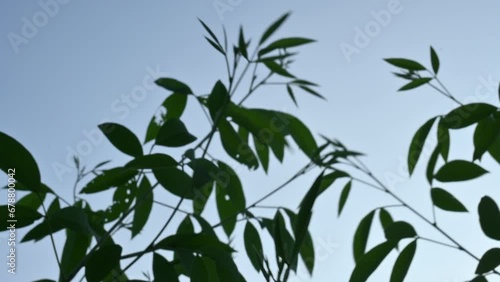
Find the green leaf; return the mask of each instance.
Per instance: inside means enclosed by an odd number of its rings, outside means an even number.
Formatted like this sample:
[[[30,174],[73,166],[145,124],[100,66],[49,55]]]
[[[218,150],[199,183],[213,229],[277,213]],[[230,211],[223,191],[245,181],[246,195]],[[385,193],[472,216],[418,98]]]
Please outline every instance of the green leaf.
[[[245,250],[250,261],[257,272],[258,272],[262,269],[263,261],[263,250],[261,240],[258,232],[256,228],[247,220],[244,231],[244,240]]]
[[[0,169],[4,171],[7,174],[12,176],[16,181],[21,183],[31,191],[36,192],[40,191],[41,187],[41,178],[38,166],[35,160],[28,150],[21,144],[13,138],[1,132],[0,133],[0,156]]]
[[[235,171],[228,165],[220,161],[217,163],[221,171],[214,175],[216,182],[216,199],[218,212],[222,223],[223,228],[229,238],[235,227],[237,215],[245,211],[246,205],[245,197],[241,183]]]
[[[46,194],[47,193],[36,193],[32,192],[18,200],[16,206],[22,206],[30,208],[34,210],[37,210],[42,204],[45,198]]]
[[[50,216],[50,221],[55,228],[61,226],[83,234],[91,234],[91,229],[86,215],[82,208],[75,206],[69,206],[56,211]]]
[[[264,64],[271,72],[278,74],[285,77],[291,78],[295,78],[295,76],[288,72],[284,67],[277,63],[273,61],[265,61]]]
[[[198,18],[199,21],[202,25],[204,29],[208,32],[212,39],[213,40],[218,44],[220,45],[220,43],[218,39],[214,33],[202,20]]]
[[[212,182],[216,179],[213,178],[218,175],[220,171],[219,169],[213,162],[203,158],[199,158],[191,161],[188,165],[193,171],[193,184],[194,188],[199,188],[210,182]]]
[[[439,70],[440,64],[440,62],[437,54],[432,46],[430,47],[431,61],[431,62],[434,73],[435,74],[437,75]]]
[[[232,125],[231,125],[226,119],[219,120],[218,129],[223,147],[227,154],[240,163],[244,164],[250,169],[256,169],[258,166],[258,162],[257,158],[252,150],[249,146],[248,143],[241,139],[240,135],[236,132]]]
[[[159,169],[153,169],[153,173],[155,177],[160,184],[164,188],[171,193],[179,197],[183,197],[186,199],[193,199],[194,195],[193,190],[193,181],[191,177],[185,172],[174,167],[169,168]]]
[[[428,83],[428,82],[432,80],[432,78],[425,77],[423,78],[418,78],[414,79],[410,82],[405,85],[398,90],[399,91],[405,91],[409,90],[414,89]]]
[[[155,249],[161,249],[173,251],[187,251],[197,253],[202,255],[206,255],[215,259],[223,254],[226,255],[230,255],[234,250],[230,247],[217,239],[217,237],[202,233],[197,234],[178,234],[172,235],[162,240],[156,244]]]
[[[365,254],[358,260],[349,280],[351,282],[365,282],[370,276],[378,267],[385,258],[392,250],[394,246],[392,242],[385,242],[378,245]]]
[[[391,276],[390,282],[403,282],[407,274],[415,254],[417,245],[417,241],[415,240],[406,246],[403,250],[399,255],[394,265]]]
[[[159,130],[158,134],[156,138],[156,145],[160,145],[168,147],[181,147],[189,144],[195,141],[197,138],[189,133],[187,129],[182,121],[178,119],[169,119],[163,124]]]
[[[0,205],[0,227],[1,225],[0,231],[6,231],[11,225],[11,224],[15,225],[15,229],[16,229],[31,225],[33,222],[41,218],[43,216],[35,210],[31,208],[23,206],[17,206],[19,205],[13,206],[15,205]],[[11,223],[10,220],[17,220]]]
[[[488,282],[488,280],[483,276],[478,276],[476,277],[469,282]]]
[[[387,210],[383,208],[381,208],[379,214],[379,220],[380,218],[381,225],[385,233],[388,228],[394,221],[392,217],[388,211],[387,213]]]
[[[312,215],[312,209],[315,202],[320,193],[320,189],[324,174],[324,170],[316,179],[311,187],[307,193],[304,197],[301,203],[300,209],[298,213],[294,230],[295,243],[292,250],[291,258],[294,258],[298,255],[306,237],[307,236],[308,228]],[[293,261],[295,265],[296,268],[296,263],[297,262]]]
[[[402,239],[407,238],[412,238],[417,236],[417,234],[413,226],[406,222],[402,221],[397,221],[389,225],[385,231],[385,235],[387,240],[392,242],[397,243]]]
[[[438,143],[440,150],[440,152],[444,160],[447,161],[448,159],[449,152],[450,146],[450,137],[448,128],[445,127],[442,123],[442,118],[438,124],[437,135]]]
[[[408,167],[409,173],[411,176],[420,156],[422,152],[425,142],[435,120],[436,120],[436,116],[428,121],[418,129],[413,138],[410,145],[408,156]]]
[[[481,103],[472,103],[465,105],[461,106],[451,111],[443,118],[442,122],[444,126],[450,129],[459,129],[464,128],[476,123],[492,114],[497,111],[497,108],[489,104]]]
[[[498,115],[499,120],[492,117],[488,117],[478,122],[474,134],[474,148],[475,148],[473,156],[473,160],[481,159],[482,155],[489,150],[492,145],[500,136],[500,115]]]
[[[268,171],[269,165],[269,147],[263,144],[254,136],[253,135],[253,139],[256,153],[264,170],[267,174]]]
[[[88,235],[76,232],[71,230],[67,230],[66,235],[66,239],[61,259],[61,275],[60,281],[66,281],[65,277],[66,277],[78,266],[80,262],[85,256],[90,245],[92,237]]]
[[[290,115],[286,115],[285,117],[289,122],[289,131],[292,137],[295,142],[304,153],[311,159],[315,157],[318,147],[316,142],[313,136],[308,127],[304,124],[298,119]]]
[[[203,282],[207,281],[210,282],[210,278],[209,277],[207,268],[205,267],[205,263],[203,259],[200,257],[195,257],[193,261],[191,272],[191,282]],[[169,280],[157,280],[160,281],[171,281]]]
[[[308,231],[305,237],[300,250],[300,255],[308,271],[311,276],[313,271],[315,262],[315,253],[313,241],[309,231]],[[285,208],[285,211],[289,218],[294,233],[296,232],[297,224],[297,215],[290,210]]]
[[[195,194],[192,201],[193,209],[194,214],[201,215],[204,209],[213,190],[214,182],[208,182],[203,186],[193,190]]]
[[[152,140],[156,139],[158,133],[160,128],[161,128],[161,124],[163,121],[161,123],[157,123],[156,118],[153,116],[151,119],[147,129],[144,143],[145,144]]]
[[[155,81],[157,85],[165,89],[173,92],[182,94],[186,95],[193,94],[193,91],[185,84],[175,79],[169,78],[160,78]]]
[[[225,57],[226,53],[220,44],[218,44],[212,40],[205,36],[205,38],[210,45],[219,52],[223,55],[224,55]]]
[[[493,199],[485,195],[481,200],[478,206],[479,220],[482,229],[485,235],[492,239],[499,240],[500,242],[500,211],[498,206]]]
[[[492,271],[499,266],[500,266],[500,248],[492,248],[484,253],[480,260],[475,272],[476,274],[480,274],[487,273],[487,272]]]
[[[328,174],[324,175],[322,182],[320,185],[320,194],[322,193],[332,185],[337,179],[347,177],[351,177],[345,172],[340,170],[336,170]]]
[[[137,175],[137,171],[128,169],[120,167],[115,168],[103,171],[100,175],[97,176],[82,189],[80,193],[88,194],[95,193],[110,189],[110,188],[115,187],[122,185],[126,183]]]
[[[132,238],[139,234],[145,225],[148,219],[152,209],[154,193],[153,193],[151,185],[147,177],[143,177],[137,191],[137,204],[135,208],[131,231],[132,231]]]
[[[240,25],[239,37],[238,44],[238,48],[243,57],[248,60],[247,44],[245,40],[243,29],[242,25],[241,27]]]
[[[166,113],[165,118],[166,120],[170,119],[175,118],[179,119],[182,115],[185,109],[187,102],[187,96],[185,93],[181,93],[175,92],[165,99],[165,100],[162,104],[162,106],[166,109]]]
[[[290,15],[290,13],[287,13],[282,16],[275,22],[273,23],[266,29],[261,38],[259,41],[259,46],[261,45],[282,25]]]
[[[315,42],[315,40],[310,39],[306,38],[294,37],[289,37],[291,38],[286,38],[280,39],[270,44],[266,47],[261,49],[259,52],[259,58],[263,55],[271,52],[278,49],[283,49],[296,47],[307,44]]]
[[[311,88],[304,85],[301,85],[298,87],[307,92],[308,92],[308,93],[313,95],[324,100],[325,100],[327,99],[316,91]]]
[[[298,105],[293,91],[289,84],[286,85],[288,95],[289,95],[292,100],[297,107],[298,107]]]
[[[228,91],[223,83],[219,79],[214,86],[208,98],[207,102],[207,106],[209,110],[212,119],[214,123],[224,119],[226,114],[226,109],[230,99]]]
[[[124,168],[128,168],[136,170],[143,169],[156,169],[172,167],[175,167],[179,164],[170,156],[165,154],[157,153],[156,154],[146,155],[138,157],[126,164]]]
[[[429,183],[430,184],[432,185],[432,181],[434,177],[434,172],[436,164],[437,161],[441,151],[440,149],[440,145],[438,144],[431,155],[429,159],[426,172],[426,176]]]
[[[122,251],[122,247],[118,245],[113,244],[109,244],[101,247],[97,250],[91,254],[85,264],[85,276],[88,282],[97,282],[101,281],[115,268],[120,266],[120,259]]]
[[[372,222],[375,212],[376,211],[372,211],[363,218],[359,224],[355,232],[353,242],[353,253],[356,264],[358,264],[365,253],[367,243],[371,227]]]
[[[464,181],[473,179],[481,176],[488,172],[477,164],[468,161],[462,160],[454,160],[445,164],[439,169],[434,178],[441,182],[445,182]]]
[[[493,144],[489,147],[488,151],[491,156],[500,164],[500,135]]]
[[[138,157],[143,155],[143,151],[142,146],[138,138],[127,128],[121,125],[114,123],[103,123],[98,126],[99,128],[110,142],[120,151],[130,156],[134,157]]]
[[[434,205],[439,208],[443,210],[457,212],[467,212],[467,210],[463,204],[458,200],[450,193],[440,188],[432,188],[431,191],[431,197]]]
[[[396,67],[397,67],[412,71],[418,71],[427,70],[424,66],[417,62],[412,60],[401,58],[387,58],[389,59],[384,59],[386,62]]]
[[[153,273],[155,281],[173,281],[171,282],[179,281],[178,276],[173,266],[174,265],[162,256],[160,254],[154,253],[153,256]]]
[[[351,189],[352,181],[349,181],[345,186],[341,193],[340,199],[339,200],[338,213],[339,217],[341,213],[349,195]]]

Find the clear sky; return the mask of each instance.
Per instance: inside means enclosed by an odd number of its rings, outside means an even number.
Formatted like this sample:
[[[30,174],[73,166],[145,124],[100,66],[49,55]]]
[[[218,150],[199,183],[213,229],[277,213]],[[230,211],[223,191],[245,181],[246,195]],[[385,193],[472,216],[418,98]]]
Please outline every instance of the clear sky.
[[[201,18],[220,35],[222,25],[227,27],[230,38],[235,39],[239,25],[243,25],[247,36],[258,37],[268,24],[287,11],[294,12],[277,36],[301,36],[317,39],[317,43],[303,48],[292,70],[295,74],[319,83],[326,102],[301,93],[297,97],[300,107],[296,109],[282,87],[268,87],[248,100],[249,106],[274,108],[297,115],[316,133],[338,138],[352,148],[367,153],[366,163],[401,196],[430,218],[431,212],[423,162],[418,166],[413,178],[409,179],[404,166],[410,140],[417,128],[431,117],[451,110],[455,105],[428,87],[402,94],[395,92],[403,83],[389,73],[394,70],[381,60],[388,57],[409,57],[429,65],[429,45],[434,46],[441,59],[441,79],[458,99],[465,102],[481,101],[499,105],[496,90],[500,76],[500,22],[498,1],[439,1],[383,0],[359,2],[349,1],[258,1],[238,0],[200,1],[116,1],[41,0],[37,1],[1,1],[0,6],[0,54],[1,58],[0,95],[2,103],[0,130],[12,136],[26,146],[35,157],[41,170],[42,180],[65,198],[71,199],[75,171],[58,172],[54,167],[71,166],[67,161],[78,149],[83,163],[90,166],[111,158],[116,166],[129,160],[105,141],[93,140],[103,136],[93,134],[102,120],[123,123],[142,139],[150,118],[167,93],[160,88],[148,86],[157,77],[168,76],[187,82],[196,93],[208,93],[217,79],[225,77],[223,59],[204,41],[202,29],[196,18]],[[317,253],[314,277],[306,276],[303,265],[294,281],[347,281],[354,264],[352,254],[352,237],[359,220],[375,207],[393,203],[383,195],[356,183],[341,219],[336,216],[338,197],[343,183],[337,183],[316,203],[311,229]],[[479,257],[495,243],[482,235],[478,225],[476,207],[481,197],[488,193],[499,200],[498,187],[498,166],[487,156],[484,162],[493,172],[475,182],[447,186],[472,211],[467,214],[437,213],[442,226]],[[462,252],[420,241],[407,281],[457,282],[472,278],[476,262]],[[10,276],[2,262],[0,281],[29,281],[42,278],[57,278],[57,269],[49,238],[40,242],[18,245],[18,275]],[[287,153],[284,166],[272,160],[269,178],[260,171],[251,173],[239,168],[248,202],[259,198],[291,176],[307,159],[297,150]],[[155,205],[151,222],[140,237],[131,241],[128,232],[118,233],[119,242],[126,242],[124,253],[138,250],[145,246],[171,211]],[[286,191],[268,200],[267,205],[287,205],[298,202],[319,172],[315,171],[291,185]],[[183,119],[198,137],[207,132],[208,124],[192,100]],[[242,228],[237,228],[234,242],[239,251],[237,262],[248,281],[260,281],[247,259],[241,244]],[[471,130],[451,136],[463,140],[452,144],[451,157],[471,159]],[[394,209],[396,219],[410,220],[424,236],[446,241],[411,214]],[[387,281],[396,255],[395,251],[369,281]],[[151,256],[145,256],[130,272],[130,277],[141,278],[141,270],[150,271]],[[137,86],[147,89],[145,96],[125,102]],[[89,198],[102,208],[112,199],[98,196]],[[371,247],[382,240],[381,229],[375,228]],[[1,233],[0,254],[7,253],[6,233]],[[164,192],[161,196],[164,202],[175,204],[176,200]],[[205,213],[217,220],[213,203]],[[63,237],[61,232],[55,237],[61,250]],[[369,33],[364,42],[358,38],[360,32]],[[6,193],[2,190],[0,203],[6,203]],[[20,239],[27,230],[22,228],[17,234]],[[427,160],[430,154],[428,149],[421,159]],[[214,144],[215,152],[220,151],[218,144]],[[0,183],[7,180],[2,174]]]

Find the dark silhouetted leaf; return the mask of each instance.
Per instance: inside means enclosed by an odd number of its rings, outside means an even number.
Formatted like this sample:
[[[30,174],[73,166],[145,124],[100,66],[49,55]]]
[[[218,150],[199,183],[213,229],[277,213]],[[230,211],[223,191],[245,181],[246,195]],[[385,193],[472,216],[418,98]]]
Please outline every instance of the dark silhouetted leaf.
[[[156,138],[156,144],[169,147],[179,147],[184,146],[191,143],[196,140],[196,137],[190,134],[182,121],[178,119],[169,119],[163,124],[159,130],[158,134]]]
[[[136,158],[125,165],[125,168],[130,168],[135,170],[142,169],[157,169],[177,166],[179,164],[170,156],[165,154],[157,153],[155,154],[147,155]]]
[[[106,170],[96,177],[82,189],[80,193],[90,194],[99,192],[110,189],[110,188],[115,187],[122,185],[126,183],[134,177],[138,171],[119,167],[107,170]]]
[[[273,23],[266,29],[261,38],[259,41],[259,46],[263,44],[285,21],[289,17],[290,13],[287,13],[282,16],[275,22]]]
[[[415,254],[417,245],[417,241],[415,240],[406,246],[403,250],[399,255],[394,265],[391,276],[390,282],[403,282],[407,274]]]
[[[460,212],[467,212],[467,210],[464,205],[451,194],[445,190],[444,190],[440,188],[432,188],[431,191],[431,197],[434,205],[439,208],[447,211]]]
[[[437,54],[432,46],[431,45],[430,50],[431,62],[434,73],[435,74],[437,75],[439,70],[440,64],[440,62]]]
[[[225,231],[229,238],[235,227],[237,214],[245,211],[246,205],[245,197],[241,183],[235,171],[228,165],[220,161],[218,163],[220,171],[214,175],[216,182],[216,199],[217,207],[224,231]]]
[[[349,181],[345,186],[342,191],[340,196],[338,210],[338,214],[340,217],[340,215],[347,200],[351,189],[352,181]]]
[[[193,261],[191,272],[191,282],[210,282],[210,279],[207,268],[206,268],[204,260],[200,257],[195,257]],[[163,281],[171,281],[169,280],[160,280]]]
[[[1,231],[6,231],[11,225],[11,224],[15,225],[16,229],[31,225],[35,221],[41,218],[43,216],[35,210],[31,208],[23,206],[17,206],[19,205],[13,206],[15,205],[1,205],[0,208],[0,223]],[[11,220],[17,220],[12,222],[7,222]]]
[[[22,206],[30,208],[34,210],[36,210],[42,205],[44,198],[45,200],[46,193],[36,193],[32,192],[18,200],[16,206]]]
[[[169,78],[160,78],[155,81],[157,85],[166,89],[173,92],[187,95],[193,93],[191,89],[185,84],[175,79]]]
[[[143,151],[142,146],[138,138],[127,128],[121,125],[114,123],[103,123],[98,126],[103,133],[106,137],[117,149],[126,154],[133,157],[138,157],[143,155]]]
[[[484,253],[484,254],[481,258],[475,272],[477,274],[481,274],[486,273],[490,271],[492,271],[499,266],[500,266],[500,249],[498,248],[492,248]]]
[[[62,277],[60,278],[66,277],[72,272],[74,268],[78,266],[80,262],[85,256],[90,245],[92,237],[88,235],[76,232],[71,230],[67,230],[66,235],[66,239],[61,259],[61,271]],[[60,281],[66,281],[66,279],[60,279]]]
[[[433,79],[431,78],[426,77],[422,78],[418,78],[414,79],[410,82],[399,89],[398,91],[405,91],[409,90],[414,89],[427,83]]]
[[[121,246],[113,244],[109,244],[101,247],[90,255],[85,265],[85,276],[88,282],[99,282],[103,280],[113,269],[119,267],[122,248]]]
[[[355,232],[353,242],[353,253],[356,264],[358,264],[361,259],[365,253],[367,243],[371,227],[372,222],[375,212],[376,211],[372,211],[363,218],[359,224]]]
[[[153,273],[155,281],[173,281],[171,282],[179,281],[178,276],[174,268],[172,263],[171,263],[166,259],[162,256],[156,253],[154,253],[153,258]]]
[[[230,100],[228,91],[223,83],[219,79],[214,86],[208,98],[207,102],[207,106],[209,110],[212,119],[214,123],[225,118],[225,114],[227,106]]]
[[[298,105],[293,91],[290,85],[288,83],[286,87],[287,88],[287,92],[294,103],[298,108]]]
[[[35,160],[28,150],[21,144],[13,138],[1,132],[0,133],[0,156],[0,169],[4,171],[7,174],[12,176],[18,182],[22,183],[29,191],[40,192],[41,178],[38,166]]]
[[[459,129],[464,128],[476,123],[492,114],[497,111],[497,108],[489,104],[481,103],[473,103],[464,105],[457,108],[448,113],[443,119],[442,122],[444,126],[450,129]]]
[[[387,241],[392,241],[390,242],[398,243],[401,239],[408,238],[412,238],[417,236],[417,235],[413,226],[406,222],[402,221],[397,221],[389,225],[385,231],[385,235],[387,239]]]
[[[193,182],[191,177],[185,172],[174,167],[170,168],[160,169],[153,169],[153,173],[155,177],[160,184],[164,188],[171,193],[177,196],[186,198],[187,199],[193,199],[194,195],[192,190],[193,186]]]
[[[147,177],[143,177],[137,191],[137,204],[135,208],[131,231],[132,231],[132,237],[135,237],[142,230],[148,219],[152,208],[153,202],[154,193],[153,193],[151,185]]]
[[[426,176],[429,183],[431,185],[434,177],[434,174],[435,166],[441,151],[440,149],[440,145],[438,143],[437,145],[430,157],[428,163],[426,172]]]
[[[294,78],[295,76],[288,72],[284,67],[273,61],[265,61],[264,63],[268,69],[274,73],[290,78]]]
[[[478,207],[479,219],[481,227],[485,235],[486,235],[490,238],[500,241],[500,211],[498,206],[492,198],[486,196],[481,199]]]
[[[385,242],[378,245],[362,256],[358,260],[349,280],[349,282],[365,282],[370,276],[378,267],[380,264],[391,251],[395,245],[391,242]]]
[[[481,176],[488,172],[477,164],[468,161],[462,160],[453,160],[443,165],[438,171],[435,176],[435,179],[439,181],[444,182],[464,181],[473,179]]]
[[[263,261],[263,252],[261,240],[258,232],[256,228],[248,220],[244,230],[244,243],[246,252],[248,257],[256,271],[260,272]]]
[[[269,147],[263,144],[254,136],[253,135],[253,139],[256,153],[264,170],[267,174],[268,171],[269,165]]]
[[[442,124],[442,120],[440,120],[439,124],[438,122],[437,136],[440,152],[444,160],[447,161],[448,159],[449,152],[450,146],[450,137],[448,128],[447,128]]]
[[[469,282],[488,282],[488,280],[483,276],[478,276],[476,277]]]
[[[252,150],[249,146],[248,143],[241,139],[241,138],[230,123],[224,119],[219,121],[218,128],[221,140],[222,145],[227,154],[240,163],[244,164],[250,169],[256,169],[258,166],[258,162],[257,158]]]
[[[411,142],[409,151],[408,156],[408,167],[410,175],[412,174],[420,156],[424,145],[431,128],[437,118],[435,117],[428,121],[418,129],[413,138]]]
[[[266,54],[278,49],[283,49],[296,47],[314,42],[316,41],[314,40],[306,38],[292,37],[290,38],[286,38],[280,39],[270,44],[266,47],[260,50],[259,53],[259,57]]]
[[[490,146],[499,138],[500,134],[500,120],[496,119],[492,117],[488,117],[478,122],[474,134],[474,148],[475,148],[473,156],[473,160],[481,159],[482,155],[489,150]],[[497,115],[499,119],[500,115]]]
[[[389,59],[384,59],[386,62],[396,67],[403,68],[403,69],[416,71],[427,70],[424,66],[417,62],[412,60],[401,58],[387,58]]]
[[[387,213],[387,210],[383,208],[381,208],[380,211],[379,216],[382,227],[385,233],[387,229],[394,221],[392,217],[388,211]]]
[[[248,60],[247,43],[246,43],[242,26],[240,26],[239,36],[238,43],[238,48],[243,57]]]

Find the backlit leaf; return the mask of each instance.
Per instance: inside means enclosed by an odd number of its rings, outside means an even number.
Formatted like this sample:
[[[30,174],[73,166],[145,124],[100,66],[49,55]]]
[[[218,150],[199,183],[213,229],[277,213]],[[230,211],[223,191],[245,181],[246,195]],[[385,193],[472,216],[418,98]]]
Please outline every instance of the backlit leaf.
[[[468,161],[462,160],[453,160],[443,165],[438,171],[435,176],[435,179],[439,181],[444,182],[464,181],[473,179],[481,176],[488,172],[477,164]]]
[[[431,191],[431,197],[434,205],[439,208],[447,211],[460,212],[467,212],[467,210],[464,205],[451,194],[445,190],[444,190],[440,188],[432,188]]]
[[[127,128],[121,125],[114,123],[103,123],[98,126],[99,128],[110,142],[119,150],[124,153],[130,156],[134,157],[143,156],[143,151],[142,146],[138,138]]]

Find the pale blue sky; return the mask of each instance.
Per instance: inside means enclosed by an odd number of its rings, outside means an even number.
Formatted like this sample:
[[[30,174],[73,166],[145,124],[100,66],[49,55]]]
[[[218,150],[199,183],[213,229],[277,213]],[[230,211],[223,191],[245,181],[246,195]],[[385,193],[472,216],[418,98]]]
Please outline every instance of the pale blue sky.
[[[129,160],[105,141],[92,143],[88,137],[103,120],[124,124],[142,139],[149,119],[167,93],[159,88],[149,88],[151,81],[161,76],[171,76],[188,83],[196,93],[207,93],[217,79],[225,77],[223,59],[203,39],[203,31],[196,18],[201,18],[219,34],[224,24],[231,38],[235,40],[239,24],[243,25],[247,36],[258,37],[268,24],[287,11],[294,12],[287,24],[279,31],[278,36],[303,36],[316,39],[317,43],[303,48],[292,70],[295,74],[319,83],[327,102],[297,92],[300,108],[296,109],[282,87],[268,87],[248,100],[250,107],[270,107],[297,115],[316,133],[338,138],[352,148],[367,153],[366,163],[384,180],[398,179],[391,187],[426,215],[432,216],[422,161],[417,168],[414,178],[408,180],[404,166],[410,140],[417,128],[431,117],[448,111],[456,106],[428,87],[402,94],[396,92],[403,82],[389,74],[393,69],[381,60],[387,57],[410,57],[429,65],[429,45],[433,45],[441,59],[441,78],[458,99],[465,102],[480,101],[499,105],[496,90],[500,76],[500,32],[499,3],[495,1],[458,2],[446,1],[372,1],[360,3],[351,1],[128,1],[1,1],[0,6],[0,51],[1,61],[0,92],[3,108],[0,114],[0,130],[14,137],[28,148],[37,160],[43,181],[67,199],[71,198],[74,172],[56,173],[54,166],[67,165],[66,160],[73,150],[83,150],[82,162],[90,166],[106,159],[113,159],[116,166]],[[356,183],[341,219],[335,216],[341,186],[339,182],[321,198],[315,207],[311,230],[318,255],[314,277],[302,275],[290,281],[347,281],[354,264],[351,250],[352,236],[360,219],[374,207],[392,202],[382,195]],[[490,193],[498,200],[498,191],[492,190],[499,167],[486,157],[485,164],[493,172],[475,183],[447,185],[472,213],[461,215],[439,212],[437,216],[443,227],[478,256],[495,243],[483,236],[477,222],[476,206],[483,194]],[[407,281],[458,282],[471,278],[477,264],[468,255],[420,241]],[[56,278],[57,268],[50,242],[48,238],[36,244],[21,244],[18,248],[18,273],[15,277],[7,275],[5,263],[0,270],[0,281],[29,281],[41,278]],[[292,175],[306,160],[296,149],[286,155],[284,167],[272,160],[269,178],[261,172],[249,173],[239,169],[248,202],[259,198]],[[118,233],[121,242],[126,242],[125,254],[145,246],[171,211],[155,205],[153,216],[141,239],[129,240],[129,232]],[[381,10],[391,11],[391,16],[356,53],[346,57],[340,46],[355,45],[356,30],[369,28]],[[319,172],[315,171],[265,203],[272,205],[285,205],[298,202]],[[190,129],[199,136],[208,131],[207,122],[192,100],[183,119]],[[237,263],[249,281],[260,281],[247,259],[241,244],[242,229],[238,228],[234,242],[239,251]],[[469,158],[472,154],[470,131],[453,135],[464,141],[452,143],[451,158]],[[439,240],[443,240],[414,216],[405,211],[394,217],[414,222],[418,232]],[[369,281],[387,281],[396,256],[394,252]],[[130,277],[140,278],[142,269],[150,271],[151,256],[146,256],[130,272]],[[141,86],[147,90],[144,98],[127,103],[125,99]],[[7,253],[5,233],[1,233],[0,253]],[[378,227],[370,244],[374,245],[383,239]],[[91,197],[100,208],[107,203],[100,197]],[[160,195],[165,202],[176,203],[165,193]],[[216,216],[213,205],[207,209],[207,216]],[[46,12],[41,3],[55,3]],[[56,237],[61,250],[63,237],[60,232]],[[26,22],[35,23],[35,31],[26,27]],[[20,229],[17,234],[20,239],[28,229]],[[220,150],[219,144],[213,143],[215,152]],[[422,158],[426,161],[430,154],[427,150]],[[215,3],[227,10],[218,10]],[[3,190],[0,199],[7,199]]]

